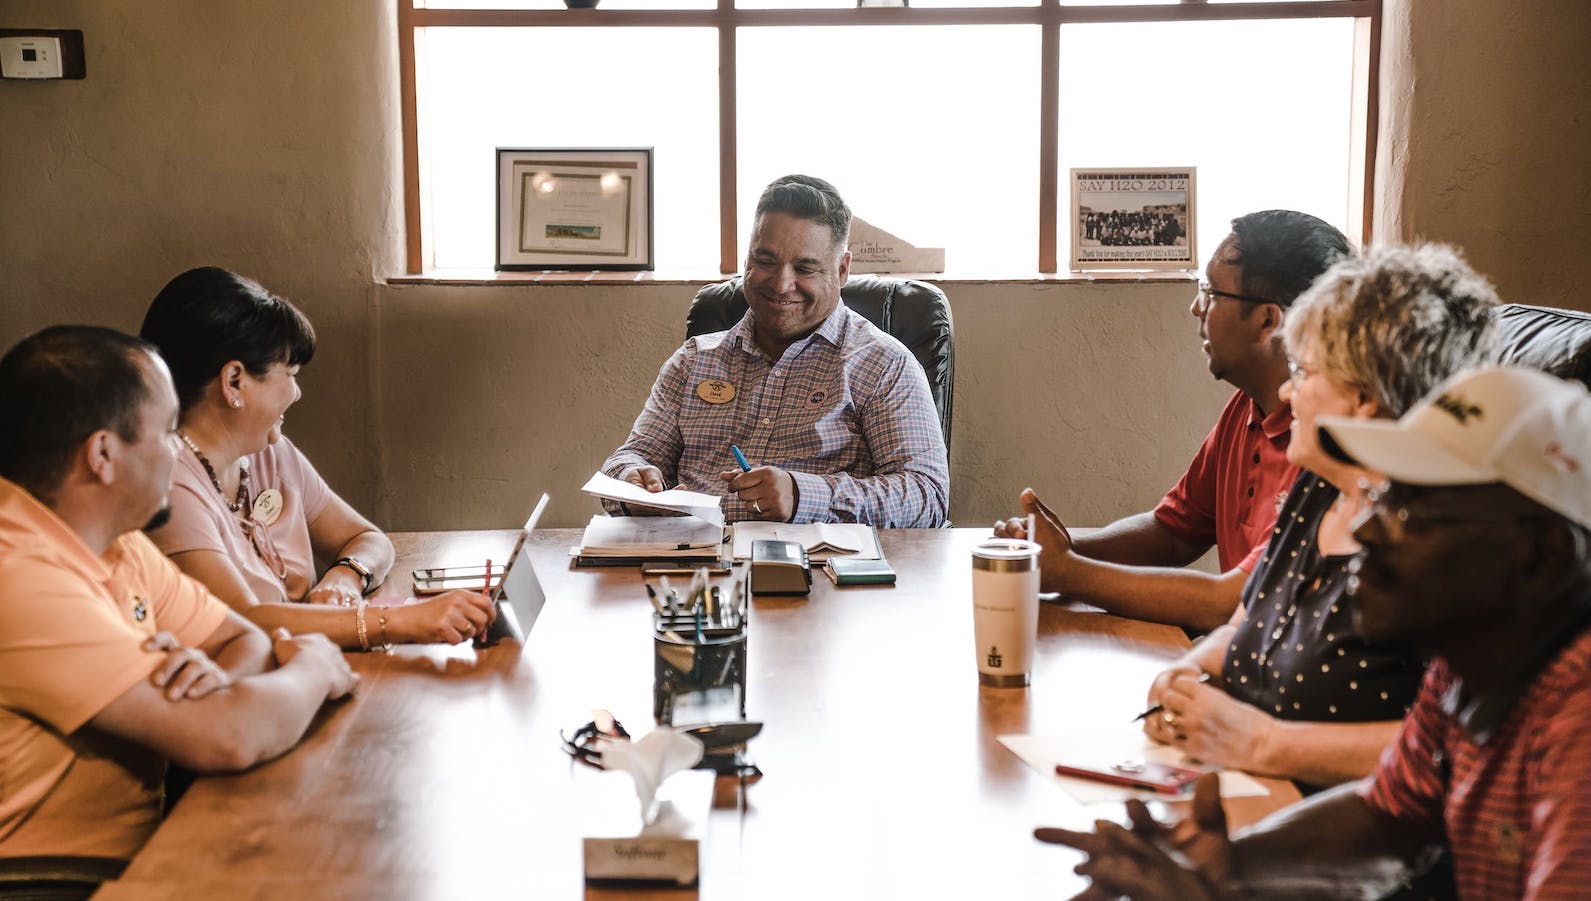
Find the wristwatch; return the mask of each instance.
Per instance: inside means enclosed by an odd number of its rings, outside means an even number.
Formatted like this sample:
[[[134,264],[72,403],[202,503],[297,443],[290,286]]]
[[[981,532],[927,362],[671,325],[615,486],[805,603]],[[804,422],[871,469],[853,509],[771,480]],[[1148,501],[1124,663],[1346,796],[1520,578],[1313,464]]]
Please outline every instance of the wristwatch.
[[[372,587],[373,577],[373,572],[355,558],[348,556],[344,556],[337,559],[333,564],[333,569],[337,566],[345,566],[352,570],[360,577],[362,586],[362,593],[368,594]]]

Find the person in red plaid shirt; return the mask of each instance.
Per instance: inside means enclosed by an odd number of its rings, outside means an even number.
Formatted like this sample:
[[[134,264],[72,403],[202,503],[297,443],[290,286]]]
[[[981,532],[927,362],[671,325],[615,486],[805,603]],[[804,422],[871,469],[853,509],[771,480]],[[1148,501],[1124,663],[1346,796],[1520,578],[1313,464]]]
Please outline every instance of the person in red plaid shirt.
[[[1390,477],[1354,533],[1362,545],[1352,594],[1356,628],[1367,637],[1408,639],[1434,656],[1401,734],[1368,779],[1313,796],[1229,840],[1214,777],[1200,779],[1190,817],[1173,825],[1157,823],[1142,805],[1129,804],[1130,829],[1102,821],[1091,834],[1043,828],[1035,835],[1088,853],[1079,871],[1093,880],[1086,897],[1179,898],[1256,897],[1375,897],[1405,881],[1444,847],[1451,849],[1459,895],[1465,899],[1581,899],[1591,897],[1591,608],[1591,395],[1583,386],[1520,367],[1488,367],[1454,377],[1397,422],[1321,418],[1321,435],[1346,459]]]

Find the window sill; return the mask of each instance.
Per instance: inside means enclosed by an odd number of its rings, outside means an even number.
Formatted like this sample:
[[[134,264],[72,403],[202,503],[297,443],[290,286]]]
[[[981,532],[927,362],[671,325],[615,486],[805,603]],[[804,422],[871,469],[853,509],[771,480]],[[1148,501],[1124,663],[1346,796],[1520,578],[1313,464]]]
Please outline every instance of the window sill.
[[[667,285],[705,284],[728,279],[730,275],[701,271],[518,271],[500,272],[489,270],[455,269],[389,276],[385,283],[392,285],[522,286],[624,285],[628,284]],[[1082,272],[1076,271],[1006,275],[962,273],[888,273],[894,277],[915,279],[938,285],[971,285],[1008,284],[1012,285],[1190,283],[1198,279],[1195,270],[1111,270]]]

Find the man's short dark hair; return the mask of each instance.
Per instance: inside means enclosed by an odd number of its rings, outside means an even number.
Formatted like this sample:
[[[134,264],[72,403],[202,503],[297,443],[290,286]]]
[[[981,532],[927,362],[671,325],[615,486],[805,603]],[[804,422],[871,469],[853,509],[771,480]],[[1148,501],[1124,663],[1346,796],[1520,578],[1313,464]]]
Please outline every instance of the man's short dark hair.
[[[0,360],[0,475],[23,487],[42,501],[50,502],[83,442],[96,431],[110,429],[127,442],[138,441],[140,412],[152,395],[146,368],[153,364],[154,347],[142,340],[108,328],[81,324],[49,327],[22,340]]]
[[[1342,232],[1323,220],[1305,213],[1289,210],[1265,210],[1236,218],[1231,222],[1238,257],[1228,259],[1242,267],[1242,294],[1266,298],[1286,308],[1323,273],[1339,260],[1353,253],[1352,245]]]
[[[173,278],[151,302],[139,334],[156,346],[171,372],[182,411],[186,411],[200,400],[208,383],[217,377],[225,363],[238,360],[252,376],[263,377],[276,362],[297,367],[308,363],[314,355],[317,340],[312,325],[299,309],[251,280],[216,266],[191,269]]]
[[[756,207],[755,214],[757,218],[769,212],[782,213],[798,218],[817,222],[830,230],[836,245],[843,250],[848,246],[848,238],[852,215],[850,210],[835,187],[827,181],[811,176],[792,174],[777,179],[765,188]]]

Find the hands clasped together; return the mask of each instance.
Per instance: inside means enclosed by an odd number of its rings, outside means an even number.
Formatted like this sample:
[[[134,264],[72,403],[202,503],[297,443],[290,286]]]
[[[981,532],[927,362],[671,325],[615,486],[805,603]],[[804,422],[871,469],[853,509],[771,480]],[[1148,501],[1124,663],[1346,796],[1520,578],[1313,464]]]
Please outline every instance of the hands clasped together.
[[[1092,880],[1090,886],[1073,901],[1104,901],[1124,897],[1140,901],[1194,901],[1232,897],[1229,887],[1233,869],[1233,854],[1219,792],[1218,777],[1212,773],[1202,776],[1195,785],[1191,816],[1169,825],[1156,821],[1142,802],[1133,800],[1126,802],[1130,828],[1105,820],[1096,821],[1092,833],[1047,827],[1036,829],[1033,835],[1041,841],[1065,845],[1084,852],[1087,857],[1074,871]]]
[[[1159,706],[1161,710],[1144,718],[1144,734],[1156,741],[1174,746],[1195,760],[1217,766],[1254,772],[1267,772],[1265,764],[1275,719],[1256,708],[1234,698],[1219,686],[1202,681],[1203,671],[1191,661],[1182,661],[1157,675],[1146,698],[1150,707]]]

